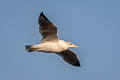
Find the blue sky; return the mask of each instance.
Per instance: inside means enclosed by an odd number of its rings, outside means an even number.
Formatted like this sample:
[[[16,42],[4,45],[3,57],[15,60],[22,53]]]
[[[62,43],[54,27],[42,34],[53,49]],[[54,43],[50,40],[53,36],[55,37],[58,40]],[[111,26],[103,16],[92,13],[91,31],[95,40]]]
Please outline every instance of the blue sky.
[[[58,0],[5,0],[1,0],[0,3],[0,80],[120,80],[120,38],[120,9],[119,0]],[[29,53],[26,52],[24,46],[27,44],[35,44],[39,43],[42,37],[39,35],[37,20],[39,15],[42,10],[48,18],[55,24],[57,25],[58,29],[59,38],[68,41],[70,41],[79,46],[79,49],[73,49],[77,54],[80,59],[81,64],[81,68],[71,66],[63,61],[59,56],[52,54],[45,54],[41,52],[37,52]]]

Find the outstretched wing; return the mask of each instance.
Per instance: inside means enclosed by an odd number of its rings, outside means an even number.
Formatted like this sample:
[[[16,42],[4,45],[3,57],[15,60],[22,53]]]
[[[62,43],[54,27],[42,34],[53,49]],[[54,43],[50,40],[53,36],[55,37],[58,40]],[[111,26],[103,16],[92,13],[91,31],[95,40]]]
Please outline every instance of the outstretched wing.
[[[79,66],[80,68],[80,63],[75,53],[72,51],[68,49],[64,51],[59,53],[55,53],[57,54],[63,58],[64,60],[65,61],[74,66]]]
[[[57,27],[49,21],[45,15],[44,16],[43,12],[41,12],[38,20],[38,23],[40,27],[39,28],[39,32],[41,33],[42,37],[43,37],[42,42],[49,41],[57,41],[58,40],[57,33]]]

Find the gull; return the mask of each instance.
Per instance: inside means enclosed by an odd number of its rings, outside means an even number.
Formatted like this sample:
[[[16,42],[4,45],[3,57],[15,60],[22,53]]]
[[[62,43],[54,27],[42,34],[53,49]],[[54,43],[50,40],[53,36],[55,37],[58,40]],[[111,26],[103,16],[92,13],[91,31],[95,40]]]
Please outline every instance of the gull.
[[[57,27],[49,20],[48,19],[44,14],[45,13],[41,12],[39,17],[38,20],[39,27],[39,31],[42,36],[42,40],[41,40],[40,44],[30,45],[26,45],[25,47],[27,51],[27,52],[31,52],[35,51],[40,52],[50,53],[54,53],[62,57],[64,61],[74,66],[79,67],[80,67],[80,62],[76,54],[70,49],[68,48],[77,48],[79,47],[75,45],[71,42],[66,41],[62,40],[59,40],[57,34]]]

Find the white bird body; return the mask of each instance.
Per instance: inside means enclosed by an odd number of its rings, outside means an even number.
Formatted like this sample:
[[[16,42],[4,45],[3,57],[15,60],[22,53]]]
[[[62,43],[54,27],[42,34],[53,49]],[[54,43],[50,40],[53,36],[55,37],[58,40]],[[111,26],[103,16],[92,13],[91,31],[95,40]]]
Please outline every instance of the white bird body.
[[[63,40],[59,40],[58,36],[57,35],[57,27],[49,21],[45,15],[41,12],[41,13],[38,19],[38,23],[40,27],[39,26],[39,31],[42,36],[42,39],[40,44],[32,45],[26,45],[25,47],[27,51],[27,52],[31,52],[35,51],[49,53],[54,53],[62,57],[64,61],[65,61],[74,66],[80,66],[80,64],[79,59],[78,59],[76,54],[71,50],[68,48],[75,47],[73,48],[77,48],[79,47],[75,45],[70,42],[65,41]]]
[[[68,49],[69,47],[64,40],[59,40],[55,42],[48,42],[50,41],[42,43],[31,46],[33,48],[37,50],[35,51],[41,51],[45,52],[43,51],[48,52],[61,52]]]

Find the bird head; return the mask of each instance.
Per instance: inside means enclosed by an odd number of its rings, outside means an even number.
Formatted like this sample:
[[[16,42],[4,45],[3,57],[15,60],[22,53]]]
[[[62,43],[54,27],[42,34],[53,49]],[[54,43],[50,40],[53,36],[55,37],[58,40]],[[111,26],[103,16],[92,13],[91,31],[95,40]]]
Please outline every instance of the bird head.
[[[69,45],[69,47],[77,48],[79,47],[71,42],[67,42],[67,45]]]

